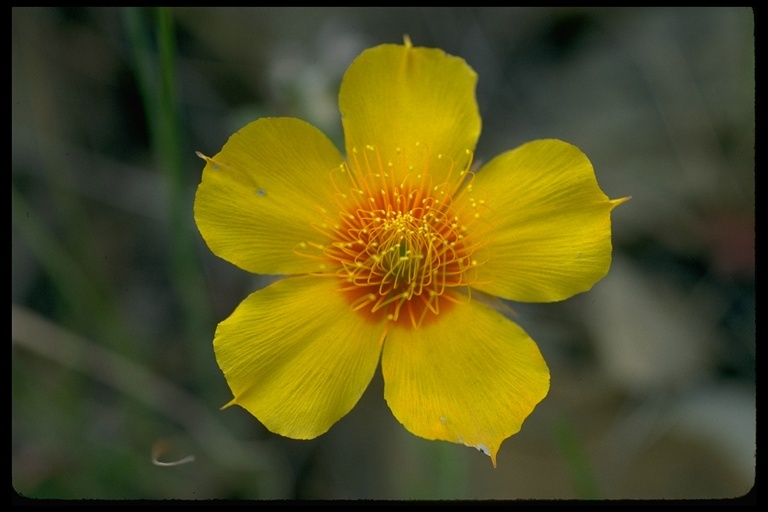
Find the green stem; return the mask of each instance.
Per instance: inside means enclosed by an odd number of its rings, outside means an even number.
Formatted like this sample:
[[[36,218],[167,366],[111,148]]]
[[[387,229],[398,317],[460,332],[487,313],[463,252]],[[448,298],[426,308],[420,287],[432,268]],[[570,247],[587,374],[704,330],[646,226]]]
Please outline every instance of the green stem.
[[[170,11],[166,8],[159,8],[154,11],[154,26],[157,38],[158,56],[153,55],[150,34],[141,16],[142,12],[135,8],[127,8],[125,12],[126,25],[134,51],[136,77],[142,95],[154,152],[168,185],[170,273],[182,311],[186,336],[192,348],[194,372],[198,377],[210,373],[213,368],[209,351],[204,352],[202,347],[209,348],[202,340],[207,340],[212,322],[200,265],[195,256],[194,231],[192,224],[192,202],[188,192],[182,157],[182,148],[175,77],[175,31]],[[152,66],[151,62],[157,62],[157,66]]]
[[[599,499],[599,490],[597,480],[582,442],[569,421],[565,418],[561,418],[552,425],[553,432],[564,459],[576,493],[579,498],[591,500]]]

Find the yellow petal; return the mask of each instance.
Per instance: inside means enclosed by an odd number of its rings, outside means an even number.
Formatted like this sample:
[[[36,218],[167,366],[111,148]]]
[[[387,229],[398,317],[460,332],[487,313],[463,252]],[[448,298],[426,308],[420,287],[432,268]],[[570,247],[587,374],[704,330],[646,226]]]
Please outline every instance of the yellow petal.
[[[436,320],[418,329],[392,328],[387,336],[382,356],[382,368],[385,384],[385,397],[395,417],[413,434],[432,440],[443,440],[473,446],[491,456],[494,467],[497,452],[503,440],[519,431],[524,420],[547,394],[549,387],[549,371],[536,345],[521,328],[498,313],[475,301],[453,305]]]
[[[338,171],[344,159],[327,137],[314,127],[298,119],[286,118],[264,118],[251,123],[233,135],[218,154],[208,160],[195,199],[194,213],[197,226],[210,249],[217,255],[244,269],[255,273],[274,274],[306,273],[319,270],[318,260],[296,255],[298,244],[324,244],[328,238],[312,225],[323,222],[325,212],[337,213],[336,194],[331,174]]]
[[[475,288],[493,295],[524,302],[547,302],[561,300],[590,289],[609,269],[612,253],[610,212],[621,200],[610,201],[598,186],[592,165],[585,155],[574,146],[558,140],[538,140],[502,154],[480,169],[472,183],[471,192],[462,196],[461,201],[482,202],[482,206],[477,206],[481,222],[486,222],[488,232],[474,242],[483,246],[472,255],[480,263]]]
[[[213,341],[216,357],[235,398],[228,405],[237,404],[249,411],[272,432],[296,439],[310,439],[321,435],[354,407],[368,385],[377,367],[384,328],[351,311],[349,303],[336,289],[338,282],[335,278],[307,277],[285,278],[252,294],[241,303],[231,316],[219,324]]]
[[[403,178],[402,173],[410,172],[409,165],[418,172],[428,167],[434,185],[459,181],[459,174],[468,164],[480,133],[480,119],[475,97],[476,74],[463,59],[445,54],[442,50],[395,45],[383,45],[365,51],[351,64],[342,81],[339,100],[346,141],[347,156],[353,169],[363,172],[392,169],[396,173],[395,184]]]

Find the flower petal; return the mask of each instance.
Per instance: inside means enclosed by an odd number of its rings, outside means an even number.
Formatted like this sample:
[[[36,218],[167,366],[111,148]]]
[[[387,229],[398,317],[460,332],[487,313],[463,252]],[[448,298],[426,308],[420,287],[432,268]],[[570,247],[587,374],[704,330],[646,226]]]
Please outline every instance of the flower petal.
[[[610,201],[598,186],[592,165],[585,155],[574,146],[558,140],[538,140],[502,154],[480,169],[473,182],[471,192],[462,197],[462,201],[482,202],[485,208],[478,215],[488,222],[489,228],[481,240],[474,240],[482,246],[473,256],[480,263],[475,289],[508,299],[526,302],[548,302],[561,300],[588,290],[607,273],[611,262],[611,210],[626,199]]]
[[[232,136],[218,154],[208,160],[195,200],[194,212],[197,225],[208,246],[217,255],[244,269],[255,273],[272,274],[304,273],[319,270],[318,260],[297,255],[295,251],[300,243],[324,244],[327,237],[313,226],[327,209],[336,214],[336,190],[330,175],[342,165],[343,157],[326,136],[309,124],[293,118],[264,118],[249,124]]]
[[[304,276],[284,279],[250,295],[217,328],[214,343],[216,358],[235,397],[228,405],[241,405],[273,432],[296,439],[310,439],[321,435],[353,408],[370,382],[378,363],[384,326],[375,324],[351,312],[349,303],[335,290],[337,279]]]
[[[408,171],[410,166],[420,170],[428,166],[434,183],[459,182],[459,172],[467,167],[479,136],[481,124],[475,97],[476,74],[463,59],[445,54],[441,49],[414,48],[409,45],[382,45],[365,51],[351,64],[342,81],[339,100],[346,142],[347,157],[353,169],[365,173],[369,168],[375,172],[391,163],[395,170]]]
[[[382,368],[385,384],[385,397],[395,417],[413,434],[426,438],[460,443],[477,448],[490,456],[495,467],[496,454],[503,440],[519,431],[524,420],[547,394],[549,387],[549,371],[535,343],[521,328],[493,310],[475,301],[454,305],[436,320],[418,329],[392,328],[386,339],[382,359]]]

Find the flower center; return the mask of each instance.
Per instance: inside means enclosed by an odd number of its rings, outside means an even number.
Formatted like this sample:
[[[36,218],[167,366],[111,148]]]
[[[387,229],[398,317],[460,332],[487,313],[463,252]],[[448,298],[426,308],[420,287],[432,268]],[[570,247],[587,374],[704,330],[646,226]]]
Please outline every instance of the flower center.
[[[330,231],[331,243],[323,248],[324,255],[335,263],[335,275],[343,279],[342,291],[348,295],[353,310],[371,316],[377,320],[384,316],[390,321],[417,327],[450,304],[461,300],[462,295],[453,292],[472,283],[478,263],[471,257],[475,248],[467,235],[468,228],[462,218],[468,214],[456,209],[454,202],[461,185],[445,183],[433,185],[429,172],[404,172],[404,178],[398,183],[392,183],[393,176],[383,171],[370,173],[358,180],[352,179],[354,185],[349,194],[341,193],[343,207],[339,220]]]

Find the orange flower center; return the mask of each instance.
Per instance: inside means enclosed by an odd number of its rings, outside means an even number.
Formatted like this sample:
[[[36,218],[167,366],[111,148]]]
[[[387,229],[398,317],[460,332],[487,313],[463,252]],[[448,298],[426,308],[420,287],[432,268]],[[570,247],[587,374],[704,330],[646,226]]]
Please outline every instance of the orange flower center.
[[[460,187],[467,170],[462,171],[457,182],[434,185],[428,170],[401,172],[402,181],[393,183],[394,175],[384,166],[372,170],[366,160],[367,174],[359,179],[352,179],[353,186],[348,193],[340,193],[342,208],[339,220],[329,231],[331,243],[323,248],[324,255],[333,262],[336,276],[343,280],[342,291],[348,295],[352,308],[377,320],[386,315],[387,320],[408,326],[418,327],[453,302],[462,300],[462,295],[455,292],[468,287],[473,280],[478,263],[472,256],[475,248],[467,233],[467,224],[463,219],[468,213],[455,208],[455,199],[472,187]],[[472,221],[479,216],[476,203],[470,199]]]

